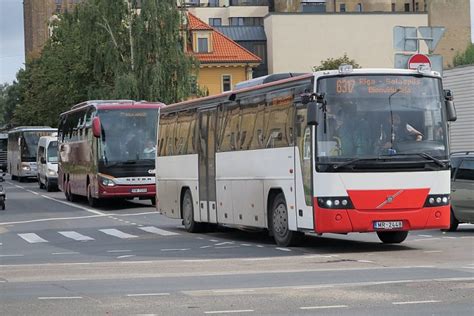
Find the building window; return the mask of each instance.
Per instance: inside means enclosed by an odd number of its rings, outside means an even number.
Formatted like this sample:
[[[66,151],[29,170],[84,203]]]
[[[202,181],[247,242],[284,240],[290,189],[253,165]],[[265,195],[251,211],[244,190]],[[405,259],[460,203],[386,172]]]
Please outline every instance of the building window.
[[[55,0],[55,4],[56,6],[55,11],[57,14],[61,13],[62,5],[62,0]]]
[[[396,5],[397,4],[393,3],[392,2],[391,7],[392,12],[395,12],[396,10]]]
[[[358,12],[362,12],[362,3],[358,3],[356,7],[356,11]]]
[[[410,12],[410,4],[409,3],[405,3],[404,6],[404,11],[406,12]]]
[[[263,26],[263,18],[259,17],[230,17],[229,20],[229,25],[234,26]]]
[[[210,7],[219,7],[219,0],[209,0],[208,5]]]
[[[185,4],[183,5],[188,6],[195,7],[195,6],[199,7],[200,5],[200,0],[187,0]]]
[[[221,26],[222,24],[222,19],[220,18],[209,18],[209,25],[212,26]]]
[[[198,38],[198,53],[208,53],[209,51],[208,42],[208,38]]]
[[[341,2],[339,11],[342,12],[346,12],[346,6],[343,2],[342,4]]]
[[[222,92],[229,91],[232,89],[231,76],[232,75],[223,75],[222,78]]]
[[[415,11],[418,12],[419,10],[419,2],[416,2],[415,5]]]

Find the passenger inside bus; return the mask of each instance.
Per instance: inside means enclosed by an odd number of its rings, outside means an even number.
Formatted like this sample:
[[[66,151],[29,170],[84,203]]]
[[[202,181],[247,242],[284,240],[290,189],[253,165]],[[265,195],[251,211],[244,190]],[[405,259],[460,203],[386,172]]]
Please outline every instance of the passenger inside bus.
[[[405,122],[403,124],[399,114],[395,113],[394,115],[388,116],[385,122],[381,124],[380,129],[379,144],[382,149],[388,149],[393,147],[395,143],[407,141],[421,141],[423,138],[423,134],[411,125]],[[392,129],[392,123],[393,125],[393,132]]]

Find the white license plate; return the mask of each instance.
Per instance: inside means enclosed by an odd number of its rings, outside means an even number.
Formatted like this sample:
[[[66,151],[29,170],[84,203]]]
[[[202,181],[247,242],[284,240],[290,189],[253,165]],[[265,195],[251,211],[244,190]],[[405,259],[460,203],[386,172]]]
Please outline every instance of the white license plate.
[[[375,221],[373,225],[374,229],[383,229],[387,230],[398,229],[403,228],[403,222],[401,221]]]
[[[147,188],[134,188],[136,189],[131,189],[131,193],[147,193]]]

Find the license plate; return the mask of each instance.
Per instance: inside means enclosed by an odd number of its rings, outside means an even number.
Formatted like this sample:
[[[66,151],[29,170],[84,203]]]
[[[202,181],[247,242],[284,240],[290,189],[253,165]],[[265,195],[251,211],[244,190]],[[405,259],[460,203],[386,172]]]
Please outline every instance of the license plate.
[[[403,222],[401,221],[377,221],[373,223],[374,230],[375,229],[380,229],[387,230],[398,229],[403,228]]]
[[[131,193],[147,193],[147,188],[134,188],[136,189],[131,189]]]

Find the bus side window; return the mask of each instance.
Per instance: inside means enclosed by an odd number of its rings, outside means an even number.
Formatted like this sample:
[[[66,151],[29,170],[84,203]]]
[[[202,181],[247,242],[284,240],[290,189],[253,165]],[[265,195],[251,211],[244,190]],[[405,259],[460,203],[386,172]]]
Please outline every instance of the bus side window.
[[[220,151],[232,151],[236,149],[238,145],[238,141],[240,121],[240,106],[229,106],[224,109],[225,124],[224,129],[224,133],[223,138],[220,145]]]

